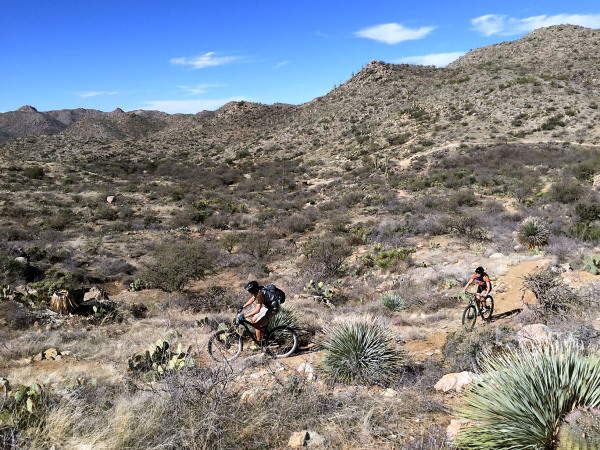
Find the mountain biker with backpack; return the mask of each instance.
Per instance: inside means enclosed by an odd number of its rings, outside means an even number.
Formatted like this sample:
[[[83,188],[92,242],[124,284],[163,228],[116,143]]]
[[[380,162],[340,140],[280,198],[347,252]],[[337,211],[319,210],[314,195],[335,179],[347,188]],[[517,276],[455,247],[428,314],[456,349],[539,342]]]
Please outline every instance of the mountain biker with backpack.
[[[261,342],[262,333],[265,329],[270,319],[279,312],[281,303],[285,302],[285,294],[273,285],[264,286],[260,286],[257,281],[251,281],[243,287],[252,296],[242,307],[242,309],[247,307],[256,301],[256,306],[254,310],[246,314],[240,314],[239,319],[253,317],[252,321],[255,328],[257,340]]]
[[[481,303],[482,307],[482,311],[485,313],[487,311],[486,298],[487,295],[491,293],[492,287],[490,279],[484,268],[480,266],[475,269],[475,273],[464,287],[464,292],[469,288],[471,284],[476,283],[478,284],[477,293],[477,298]]]

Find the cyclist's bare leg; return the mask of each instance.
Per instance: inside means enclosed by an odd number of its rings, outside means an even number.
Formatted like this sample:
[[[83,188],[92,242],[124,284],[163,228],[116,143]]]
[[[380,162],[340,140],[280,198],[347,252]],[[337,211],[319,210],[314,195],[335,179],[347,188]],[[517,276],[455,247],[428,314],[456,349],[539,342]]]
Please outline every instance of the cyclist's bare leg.
[[[257,320],[256,318],[253,318],[253,323],[255,327],[255,331],[256,337],[258,342],[261,342],[262,333],[263,327],[259,325],[256,324]]]
[[[477,300],[478,300],[481,307],[483,308],[487,308],[486,300],[486,296],[483,295],[478,293],[477,296]]]

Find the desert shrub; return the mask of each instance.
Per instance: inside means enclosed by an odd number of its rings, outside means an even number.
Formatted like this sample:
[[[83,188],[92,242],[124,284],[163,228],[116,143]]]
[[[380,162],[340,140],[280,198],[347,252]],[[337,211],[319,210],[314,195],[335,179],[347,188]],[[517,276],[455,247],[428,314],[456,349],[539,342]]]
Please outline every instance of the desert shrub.
[[[459,433],[457,440],[458,447],[495,449],[504,448],[553,448],[556,439],[561,418],[577,407],[600,407],[600,360],[597,353],[584,350],[572,338],[565,341],[537,343],[508,350],[502,353],[488,354],[482,360],[482,382],[467,388],[460,412],[461,416],[474,422]]]
[[[326,237],[321,239],[317,238],[309,240],[304,246],[302,250],[305,258],[299,265],[303,272],[316,282],[330,279],[340,275],[344,261],[353,253],[345,239],[337,237]]]
[[[257,258],[261,258],[267,255],[272,247],[273,241],[276,237],[273,232],[270,231],[265,233],[243,233],[243,239],[239,245],[241,252],[249,254]]]
[[[467,242],[479,240],[483,240],[487,237],[484,229],[482,220],[479,215],[473,214],[454,214],[452,215],[446,216],[441,219],[441,226],[447,231],[456,234],[457,236],[465,238]]]
[[[75,287],[75,281],[72,272],[60,269],[61,268],[53,267],[47,271],[43,280],[29,284],[30,287],[37,290],[39,298],[42,300],[48,300],[55,291],[63,289],[65,290],[72,291]]]
[[[472,330],[460,329],[448,336],[447,340],[442,349],[445,362],[449,365],[451,371],[458,372],[467,370],[472,371],[477,371],[479,364],[479,359],[484,351],[492,350],[496,350],[499,346],[496,341],[496,329],[492,327],[479,327]]]
[[[447,199],[447,209],[450,211],[454,211],[461,207],[472,207],[476,206],[479,202],[478,198],[472,190],[468,189],[463,189],[453,192]]]
[[[22,281],[26,274],[28,263],[17,261],[12,253],[4,250],[0,248],[0,284],[9,284]]]
[[[201,278],[205,273],[213,268],[216,252],[205,243],[194,241],[174,242],[168,244],[157,246],[152,255],[154,259],[140,275],[140,279],[149,285],[167,292],[181,291],[190,280]]]
[[[408,308],[408,303],[399,293],[395,292],[390,292],[380,296],[379,300],[384,307],[391,311],[402,311]]]
[[[387,385],[395,380],[400,375],[405,357],[403,353],[396,345],[393,337],[383,323],[369,316],[346,319],[331,328],[327,333],[323,342],[324,352],[320,365],[330,380],[346,383],[359,383],[383,385]]]
[[[53,230],[60,231],[64,230],[76,221],[76,215],[72,211],[64,209],[60,209],[57,213],[50,215],[44,219],[43,224],[44,228],[49,228]]]
[[[312,225],[313,221],[309,215],[301,213],[296,213],[286,217],[281,221],[280,226],[284,233],[302,233],[308,230]]]
[[[600,215],[600,204],[596,202],[580,202],[575,205],[575,212],[581,222],[591,222],[597,219]]]
[[[551,198],[556,201],[561,203],[570,204],[575,202],[581,198],[583,194],[583,188],[578,182],[565,180],[560,181],[555,183],[551,186],[550,191]]]
[[[529,249],[543,246],[549,243],[550,231],[546,223],[542,219],[535,217],[529,217],[520,223],[517,229],[517,239],[519,243]]]
[[[388,250],[383,249],[380,245],[373,247],[373,252],[367,254],[360,258],[360,260],[363,266],[368,268],[376,266],[384,270],[387,270],[392,268],[402,261],[406,261],[416,250],[412,248],[399,248]]]
[[[42,179],[45,174],[44,167],[34,166],[32,167],[27,168],[24,170],[24,174],[27,178],[34,179]]]
[[[522,291],[530,291],[535,295],[536,303],[527,305],[531,315],[529,320],[533,323],[551,323],[555,321],[567,320],[574,308],[580,304],[581,300],[575,291],[571,288],[563,283],[557,274],[548,269],[534,272],[523,277]]]
[[[229,253],[233,252],[233,248],[241,242],[242,242],[243,238],[240,234],[236,233],[228,233],[221,236],[218,241],[219,246],[221,247]]]

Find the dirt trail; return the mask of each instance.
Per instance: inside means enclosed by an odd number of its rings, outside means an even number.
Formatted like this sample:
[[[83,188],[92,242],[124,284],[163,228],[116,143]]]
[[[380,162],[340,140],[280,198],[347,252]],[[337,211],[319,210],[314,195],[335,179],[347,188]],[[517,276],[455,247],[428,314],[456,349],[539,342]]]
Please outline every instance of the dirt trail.
[[[491,291],[495,301],[494,310],[494,316],[509,312],[523,307],[523,302],[528,303],[535,301],[535,298],[531,292],[525,292],[524,298],[522,289],[523,283],[523,277],[549,264],[551,260],[544,258],[522,262],[510,267],[506,273],[497,277],[497,280],[493,283],[496,287]]]

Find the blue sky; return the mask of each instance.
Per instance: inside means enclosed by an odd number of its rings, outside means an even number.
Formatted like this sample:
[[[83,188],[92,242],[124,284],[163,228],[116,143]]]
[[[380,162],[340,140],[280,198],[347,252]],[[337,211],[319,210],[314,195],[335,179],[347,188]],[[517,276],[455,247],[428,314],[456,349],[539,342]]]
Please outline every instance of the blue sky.
[[[155,0],[0,0],[0,111],[10,111],[29,104],[41,111],[81,107],[111,111],[118,107],[124,110],[156,109],[170,113],[194,113],[207,109],[213,110],[232,100],[244,100],[269,104],[277,102],[299,104],[326,94],[335,86],[346,81],[372,60],[443,66],[469,50],[508,40],[515,40],[538,27],[569,23],[600,29],[600,2],[596,0],[575,0],[570,2],[546,0],[492,2],[487,0],[432,1],[276,0],[235,1]]]

